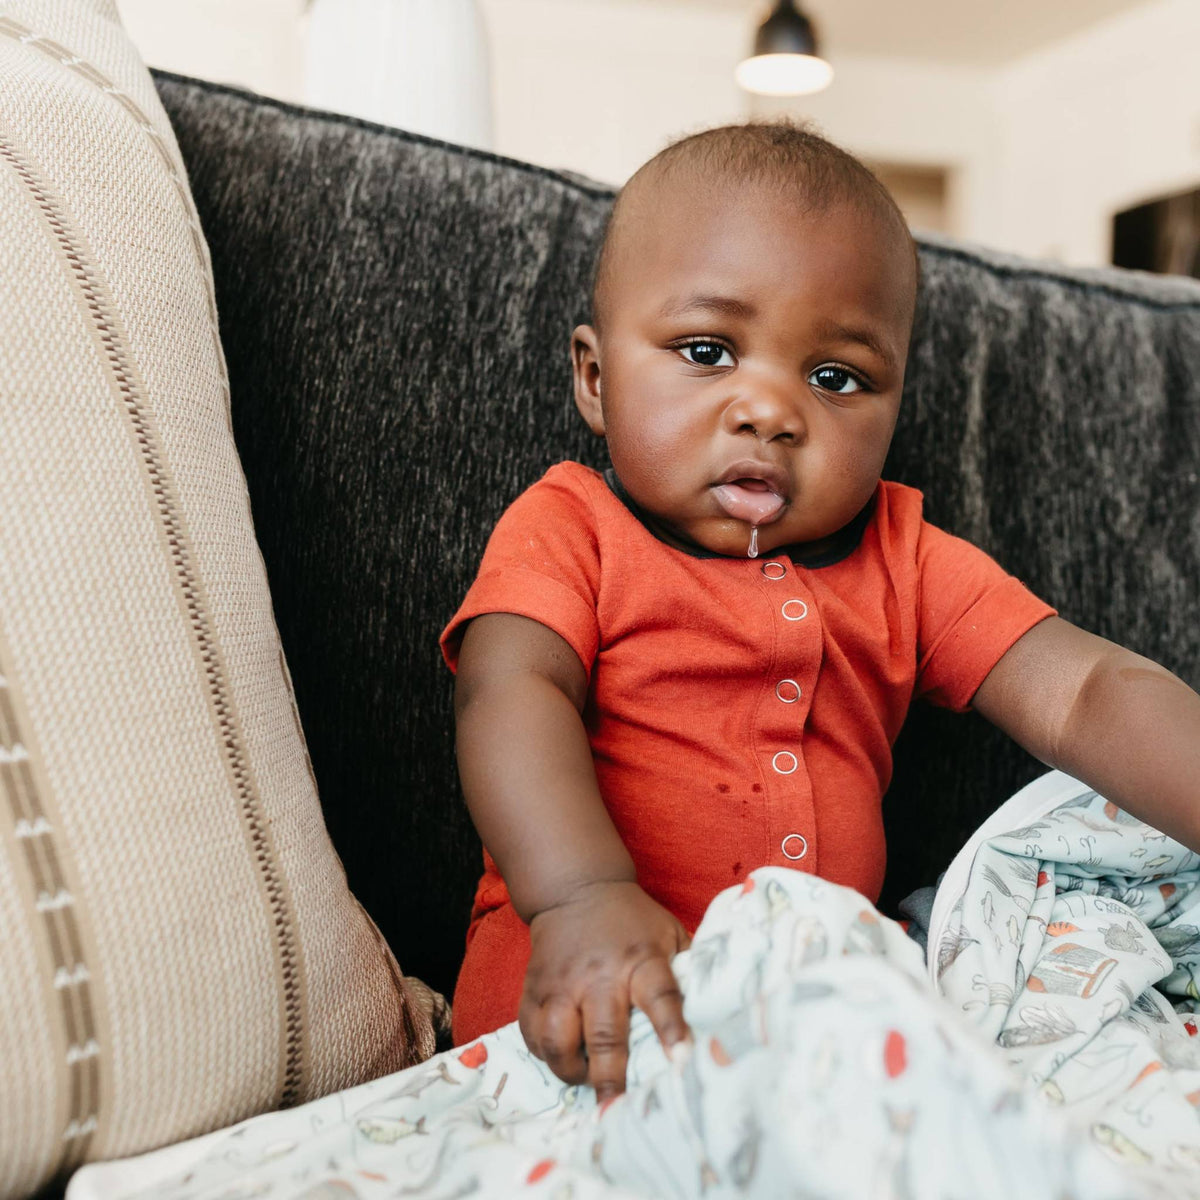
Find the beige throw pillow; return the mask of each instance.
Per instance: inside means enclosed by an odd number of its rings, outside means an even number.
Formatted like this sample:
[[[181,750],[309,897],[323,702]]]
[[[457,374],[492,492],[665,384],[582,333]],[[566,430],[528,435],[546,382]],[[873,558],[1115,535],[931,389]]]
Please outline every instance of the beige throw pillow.
[[[86,1161],[133,1154],[407,1066],[433,1050],[429,1018],[411,1000],[390,952],[351,895],[325,830],[284,664],[234,443],[209,262],[178,150],[148,74],[119,24],[113,0],[0,0],[0,963],[0,1196],[23,1196]]]

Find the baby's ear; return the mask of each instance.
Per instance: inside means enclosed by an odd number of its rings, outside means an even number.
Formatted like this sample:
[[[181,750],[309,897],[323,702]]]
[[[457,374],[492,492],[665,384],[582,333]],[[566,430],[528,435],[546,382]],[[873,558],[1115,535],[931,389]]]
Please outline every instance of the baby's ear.
[[[574,329],[571,339],[571,349],[575,402],[580,413],[592,432],[603,437],[605,429],[600,396],[601,392],[599,349],[598,336],[591,325],[579,325]]]

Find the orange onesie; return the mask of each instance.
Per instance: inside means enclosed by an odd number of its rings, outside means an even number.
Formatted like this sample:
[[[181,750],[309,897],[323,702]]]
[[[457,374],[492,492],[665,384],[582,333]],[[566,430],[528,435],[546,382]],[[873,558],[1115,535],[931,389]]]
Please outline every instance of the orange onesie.
[[[756,559],[683,552],[659,540],[614,478],[569,461],[552,468],[505,511],[490,539],[477,577],[440,641],[453,670],[465,623],[493,611],[524,615],[556,631],[575,649],[589,677],[584,719],[606,808],[635,863],[640,885],[693,932],[711,898],[758,866],[775,865],[811,872],[877,899],[886,865],[881,800],[892,773],[892,747],[914,695],[962,712],[999,657],[1034,624],[1055,613],[982,551],[922,520],[922,494],[903,485],[881,481],[867,509],[818,558],[795,545]],[[516,1019],[529,950],[528,930],[513,909],[503,880],[486,850],[453,1006],[454,1038],[460,1044]]]

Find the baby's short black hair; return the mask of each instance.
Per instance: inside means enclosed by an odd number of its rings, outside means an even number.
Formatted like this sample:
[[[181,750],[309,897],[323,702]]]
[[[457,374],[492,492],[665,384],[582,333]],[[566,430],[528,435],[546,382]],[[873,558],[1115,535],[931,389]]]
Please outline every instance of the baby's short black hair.
[[[647,187],[679,176],[699,177],[709,186],[764,187],[797,204],[801,211],[820,212],[841,204],[858,205],[892,225],[910,247],[920,278],[916,247],[904,218],[889,191],[863,163],[807,126],[785,117],[711,128],[676,140],[644,164],[621,189],[608,220],[592,280],[592,321],[598,330],[601,326],[609,275],[612,269],[613,249],[628,205]]]

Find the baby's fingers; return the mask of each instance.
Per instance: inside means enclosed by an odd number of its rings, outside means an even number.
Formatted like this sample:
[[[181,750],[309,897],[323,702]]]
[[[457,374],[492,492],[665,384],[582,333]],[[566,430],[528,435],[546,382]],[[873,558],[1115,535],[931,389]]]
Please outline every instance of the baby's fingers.
[[[588,1064],[587,1082],[595,1088],[598,1102],[603,1103],[625,1090],[630,1012],[628,995],[623,992],[604,989],[585,999],[583,1007],[583,1028]]]
[[[521,1030],[529,1048],[534,1055],[542,1059],[559,1078],[570,1084],[580,1084],[588,1080],[588,1064],[584,1055],[581,1016],[578,1006],[565,996],[555,995],[541,1003],[531,1002],[528,1007],[522,1005]]]
[[[631,1001],[647,1015],[665,1050],[669,1052],[676,1043],[690,1040],[691,1034],[683,1016],[683,997],[669,963],[665,958],[653,957],[645,960],[638,965],[630,979]]]

